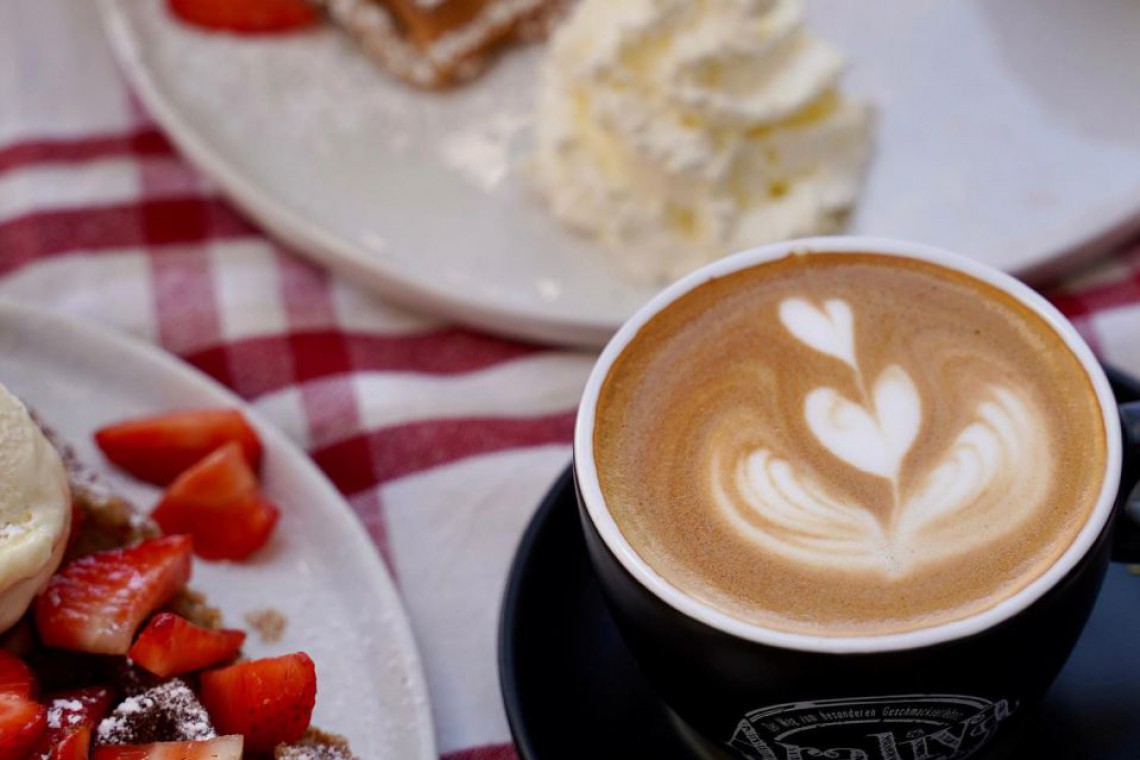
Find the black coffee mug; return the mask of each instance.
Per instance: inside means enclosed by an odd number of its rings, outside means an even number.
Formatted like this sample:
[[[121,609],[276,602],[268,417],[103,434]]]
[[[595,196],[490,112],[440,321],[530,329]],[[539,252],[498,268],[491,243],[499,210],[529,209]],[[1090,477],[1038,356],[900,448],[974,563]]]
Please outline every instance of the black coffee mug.
[[[1140,529],[1123,515],[1123,503],[1140,477],[1140,403],[1118,406],[1099,363],[1071,325],[1044,299],[1009,276],[939,249],[909,243],[867,238],[827,238],[791,242],[757,249],[715,263],[671,286],[640,310],[608,344],[586,386],[575,432],[575,482],[588,551],[609,607],[628,646],[652,686],[701,743],[718,753],[756,760],[959,760],[982,757],[1042,696],[1064,665],[1089,617],[1110,560],[1140,561]],[[994,607],[959,621],[908,633],[855,637],[833,637],[786,633],[739,621],[683,593],[656,574],[626,541],[607,509],[592,457],[597,395],[612,363],[648,320],[686,292],[711,279],[796,252],[820,253],[862,251],[924,260],[993,284],[1036,312],[1057,332],[1084,367],[1097,395],[1106,430],[1105,472],[1099,501],[1071,547],[1035,581]]]

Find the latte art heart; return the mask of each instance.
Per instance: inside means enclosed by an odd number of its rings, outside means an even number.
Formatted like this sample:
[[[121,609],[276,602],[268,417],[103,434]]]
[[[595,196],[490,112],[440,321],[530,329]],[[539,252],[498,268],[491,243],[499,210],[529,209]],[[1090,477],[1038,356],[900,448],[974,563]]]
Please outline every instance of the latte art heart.
[[[784,630],[839,636],[899,632],[956,620],[999,602],[1031,582],[1064,552],[1092,510],[1104,477],[1105,437],[1098,404],[1085,370],[1049,325],[1028,308],[991,286],[929,264],[870,254],[797,255],[708,282],[682,297],[648,323],[613,365],[599,395],[594,444],[600,483],[612,516],[635,551],[671,584],[737,617]]]
[[[802,421],[822,447],[855,470],[889,482],[891,503],[877,514],[843,496],[843,491],[763,447],[744,454],[733,466],[725,467],[720,453],[712,457],[714,500],[724,516],[745,535],[768,550],[819,567],[876,569],[901,576],[921,563],[935,563],[972,550],[981,531],[992,537],[1011,534],[1037,510],[1046,492],[1032,465],[1046,458],[1045,433],[1037,422],[1043,415],[1011,388],[992,385],[981,389],[974,419],[970,421],[928,473],[918,475],[913,487],[903,490],[899,479],[906,457],[919,433],[923,415],[922,400],[911,376],[900,365],[887,366],[867,392],[851,336],[852,308],[837,298],[826,302],[827,315],[837,316],[838,329],[828,331],[824,315],[800,299],[787,299],[780,306],[781,321],[804,345],[843,361],[836,371],[854,372],[864,398],[857,403],[830,387],[812,389],[806,396]]]
[[[831,387],[813,389],[805,399],[805,416],[808,427],[823,446],[840,459],[863,471],[896,481],[904,459],[918,433],[922,417],[921,400],[911,377],[899,365],[891,365],[876,380],[866,406],[850,401]]]

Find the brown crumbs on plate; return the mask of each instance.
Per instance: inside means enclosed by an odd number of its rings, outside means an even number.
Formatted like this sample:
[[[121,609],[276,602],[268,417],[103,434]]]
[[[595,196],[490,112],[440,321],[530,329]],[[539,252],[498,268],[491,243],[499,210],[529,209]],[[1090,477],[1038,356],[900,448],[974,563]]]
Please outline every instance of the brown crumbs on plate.
[[[254,629],[262,642],[267,643],[274,643],[280,641],[284,633],[287,623],[287,618],[278,610],[271,608],[248,611],[244,616],[245,622]]]
[[[183,588],[165,605],[165,609],[176,614],[201,627],[213,630],[223,628],[223,620],[221,611],[207,604],[206,597],[201,593],[189,588]]]
[[[160,532],[157,525],[125,499],[117,495],[104,477],[79,459],[74,448],[32,412],[34,418],[49,441],[60,455],[67,473],[73,501],[83,525],[68,547],[66,560],[84,555],[134,544],[145,539],[157,537]]]
[[[275,760],[359,760],[350,750],[347,742],[343,737],[323,732],[318,729],[310,728],[302,739],[296,743],[279,745],[275,750],[274,755]]]

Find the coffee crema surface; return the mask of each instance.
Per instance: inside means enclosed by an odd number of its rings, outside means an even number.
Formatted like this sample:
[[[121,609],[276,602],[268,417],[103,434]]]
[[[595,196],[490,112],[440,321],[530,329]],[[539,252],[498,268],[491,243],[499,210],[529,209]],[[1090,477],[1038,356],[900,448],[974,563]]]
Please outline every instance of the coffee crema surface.
[[[1052,328],[1036,313],[996,287],[932,264],[876,254],[797,254],[710,281],[683,296],[649,321],[613,364],[599,394],[594,433],[595,460],[606,505],[629,543],[658,574],[684,592],[741,620],[784,631],[821,635],[872,635],[903,632],[944,624],[990,608],[1028,585],[1065,552],[1094,509],[1105,477],[1106,437],[1095,391],[1082,365]]]

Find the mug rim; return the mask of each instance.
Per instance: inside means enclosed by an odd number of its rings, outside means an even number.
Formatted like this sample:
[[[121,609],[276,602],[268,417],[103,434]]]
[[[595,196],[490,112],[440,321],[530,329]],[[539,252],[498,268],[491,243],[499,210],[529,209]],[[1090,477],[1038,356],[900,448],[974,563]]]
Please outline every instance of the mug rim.
[[[887,238],[860,236],[836,236],[798,239],[761,246],[728,256],[694,271],[656,294],[620,327],[602,351],[586,383],[576,418],[573,447],[575,480],[585,510],[608,550],[640,585],[677,611],[726,634],[761,644],[802,651],[832,653],[876,653],[924,647],[969,637],[994,627],[1022,612],[1052,589],[1087,555],[1112,516],[1121,477],[1122,446],[1117,403],[1099,360],[1070,322],[1044,297],[1010,275],[969,258],[935,246]],[[685,593],[657,573],[632,547],[610,513],[600,486],[592,445],[599,393],[613,363],[648,322],[681,297],[711,280],[796,254],[817,255],[836,253],[869,253],[927,262],[994,286],[1032,310],[1050,326],[1080,362],[1094,390],[1102,414],[1106,453],[1099,496],[1084,525],[1064,552],[1049,568],[1016,593],[992,606],[961,619],[909,631],[879,634],[832,636],[785,631],[745,621]]]

